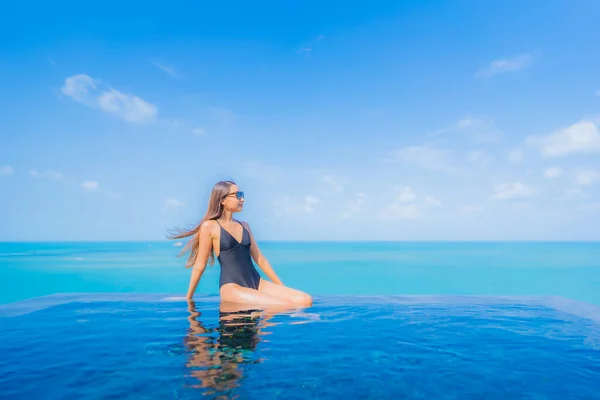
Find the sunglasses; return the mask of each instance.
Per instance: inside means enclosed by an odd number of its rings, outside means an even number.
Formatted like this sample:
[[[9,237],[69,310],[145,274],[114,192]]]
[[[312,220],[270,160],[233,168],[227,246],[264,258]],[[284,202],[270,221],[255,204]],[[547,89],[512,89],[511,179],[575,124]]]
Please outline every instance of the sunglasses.
[[[233,195],[235,195],[238,200],[239,200],[244,198],[244,192],[242,191],[236,191],[238,192],[230,193],[228,194],[223,196],[223,198]]]

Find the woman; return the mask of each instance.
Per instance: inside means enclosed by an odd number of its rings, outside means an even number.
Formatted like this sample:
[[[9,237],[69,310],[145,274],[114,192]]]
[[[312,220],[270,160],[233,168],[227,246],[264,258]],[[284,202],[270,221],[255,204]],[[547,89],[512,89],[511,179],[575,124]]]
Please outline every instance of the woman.
[[[219,287],[221,300],[225,302],[270,306],[293,306],[310,307],[313,299],[306,293],[284,286],[259,248],[248,224],[233,219],[233,214],[242,211],[244,200],[244,195],[233,181],[220,181],[213,186],[206,215],[195,228],[172,236],[173,239],[192,237],[181,253],[183,254],[189,249],[191,253],[185,267],[192,267],[192,273],[186,298],[191,300],[209,259],[211,266],[214,262],[214,255],[218,258],[221,268]],[[262,278],[251,261],[257,264],[272,282]]]

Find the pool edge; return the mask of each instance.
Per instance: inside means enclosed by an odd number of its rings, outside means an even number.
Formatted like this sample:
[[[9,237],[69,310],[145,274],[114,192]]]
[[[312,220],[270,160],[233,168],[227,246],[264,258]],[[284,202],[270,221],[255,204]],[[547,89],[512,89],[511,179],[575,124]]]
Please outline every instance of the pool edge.
[[[502,296],[480,295],[316,295],[314,299],[314,306],[320,306],[324,305],[332,307],[359,305],[387,304],[420,305],[450,304],[455,305],[483,304],[488,305],[494,304],[532,306],[543,306],[600,323],[600,306],[578,300],[560,296]],[[97,302],[122,301],[141,302],[186,302],[185,297],[177,294],[169,293],[59,293],[27,299],[0,305],[0,318],[6,318],[24,315],[59,305],[74,302],[90,303]],[[213,303],[218,304],[220,300],[219,295],[203,295],[194,297],[194,302]]]

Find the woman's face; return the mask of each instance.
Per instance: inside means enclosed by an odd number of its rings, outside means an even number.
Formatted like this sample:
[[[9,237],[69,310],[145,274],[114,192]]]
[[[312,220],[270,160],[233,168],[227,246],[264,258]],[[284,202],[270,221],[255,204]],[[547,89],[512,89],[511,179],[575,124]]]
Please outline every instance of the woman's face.
[[[233,185],[229,188],[229,192],[223,200],[223,207],[227,210],[233,212],[241,211],[243,207],[244,199],[244,194],[239,189],[237,185]]]

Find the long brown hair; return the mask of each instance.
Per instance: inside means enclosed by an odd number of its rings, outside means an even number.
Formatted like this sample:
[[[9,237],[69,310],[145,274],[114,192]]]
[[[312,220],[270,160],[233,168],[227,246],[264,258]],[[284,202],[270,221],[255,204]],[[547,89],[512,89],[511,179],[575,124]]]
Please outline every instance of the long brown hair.
[[[188,242],[179,255],[180,256],[184,254],[189,250],[191,252],[185,267],[188,268],[193,267],[197,260],[200,238],[199,233],[201,225],[206,221],[221,217],[222,211],[222,206],[221,202],[228,193],[232,185],[236,183],[232,181],[218,181],[213,187],[211,193],[207,210],[204,216],[198,224],[191,229],[181,230],[177,233],[170,235],[169,239],[181,239],[187,237],[192,237]],[[209,257],[209,264],[214,265],[214,252],[211,250]]]

